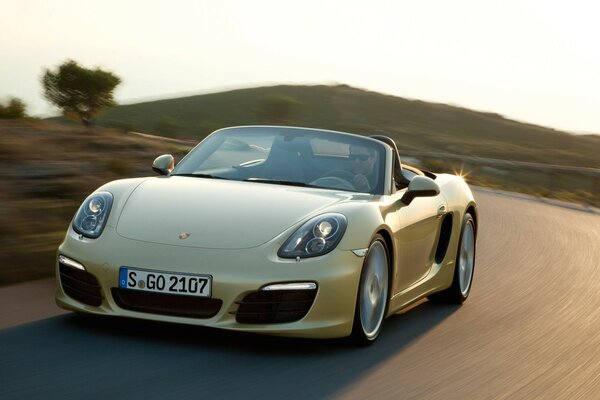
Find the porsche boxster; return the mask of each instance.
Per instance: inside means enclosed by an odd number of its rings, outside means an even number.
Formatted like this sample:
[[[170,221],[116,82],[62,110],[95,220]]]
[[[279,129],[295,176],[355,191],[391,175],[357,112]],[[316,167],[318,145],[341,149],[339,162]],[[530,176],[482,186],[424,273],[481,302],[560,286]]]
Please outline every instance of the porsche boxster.
[[[385,318],[421,299],[462,304],[469,296],[474,272],[477,229],[477,207],[469,187],[461,176],[433,173],[402,164],[395,142],[386,136],[367,136],[317,129],[270,126],[245,126],[217,130],[202,141],[176,165],[171,154],[156,157],[152,167],[160,176],[118,180],[105,184],[85,199],[72,220],[56,258],[56,303],[63,308],[88,313],[129,317],[277,335],[324,338],[349,336],[358,343],[371,343],[379,336]]]

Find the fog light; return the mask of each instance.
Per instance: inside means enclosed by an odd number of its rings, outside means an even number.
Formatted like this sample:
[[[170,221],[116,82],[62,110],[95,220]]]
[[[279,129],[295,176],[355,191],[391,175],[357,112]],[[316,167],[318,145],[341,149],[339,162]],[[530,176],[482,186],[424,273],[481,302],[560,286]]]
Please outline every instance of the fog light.
[[[85,271],[85,269],[83,265],[62,255],[59,255],[59,263],[78,269]]]
[[[315,290],[317,287],[316,283],[312,282],[299,282],[295,283],[288,283],[274,284],[268,285],[260,289],[263,291],[267,291],[290,290]]]

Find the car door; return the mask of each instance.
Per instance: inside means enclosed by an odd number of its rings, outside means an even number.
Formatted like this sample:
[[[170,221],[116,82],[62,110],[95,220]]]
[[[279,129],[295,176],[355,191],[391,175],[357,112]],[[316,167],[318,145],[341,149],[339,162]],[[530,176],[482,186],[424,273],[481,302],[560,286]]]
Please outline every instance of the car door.
[[[394,282],[393,293],[397,294],[416,284],[425,278],[433,265],[438,235],[442,217],[448,207],[442,194],[431,197],[417,197],[408,205],[400,204],[396,211],[399,230],[395,231],[396,258],[397,266]]]

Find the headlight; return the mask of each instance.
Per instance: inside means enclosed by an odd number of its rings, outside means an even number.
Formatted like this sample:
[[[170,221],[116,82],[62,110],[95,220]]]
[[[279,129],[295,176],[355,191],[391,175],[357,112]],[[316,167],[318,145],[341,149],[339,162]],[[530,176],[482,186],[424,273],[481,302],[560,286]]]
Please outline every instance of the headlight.
[[[112,194],[107,192],[97,192],[89,196],[83,203],[77,212],[73,221],[73,227],[75,231],[89,238],[98,238],[101,234],[107,221],[112,204],[113,198]]]
[[[308,221],[292,234],[281,247],[278,252],[278,256],[284,258],[294,258],[298,257],[303,258],[319,256],[323,255],[333,250],[337,245],[341,239],[345,231],[347,223],[346,217],[341,214],[330,213],[321,215],[313,218]]]

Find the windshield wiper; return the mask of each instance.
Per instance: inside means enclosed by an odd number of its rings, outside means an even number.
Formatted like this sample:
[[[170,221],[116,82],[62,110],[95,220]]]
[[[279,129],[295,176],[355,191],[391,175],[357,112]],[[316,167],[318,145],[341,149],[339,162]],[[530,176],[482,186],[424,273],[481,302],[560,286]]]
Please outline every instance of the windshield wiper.
[[[244,181],[253,182],[273,184],[284,185],[304,187],[310,187],[315,188],[320,187],[303,182],[282,180],[263,178],[249,178],[244,180]]]
[[[222,177],[208,174],[188,173],[184,173],[180,174],[172,174],[172,176],[177,176],[192,177],[201,178],[218,179],[229,180],[229,178]]]

